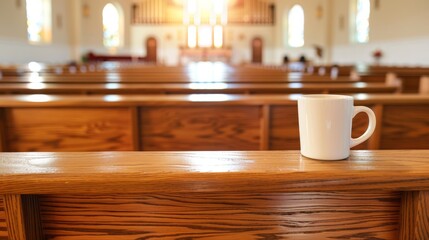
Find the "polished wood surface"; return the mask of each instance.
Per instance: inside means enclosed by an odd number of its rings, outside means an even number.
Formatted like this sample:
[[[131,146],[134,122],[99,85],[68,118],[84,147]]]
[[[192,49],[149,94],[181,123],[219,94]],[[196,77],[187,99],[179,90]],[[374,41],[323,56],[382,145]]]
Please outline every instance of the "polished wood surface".
[[[17,206],[8,208],[12,214],[7,214],[8,220],[24,232],[26,222],[41,222],[27,238],[21,236],[12,239],[136,239],[147,238],[174,239],[196,238],[211,239],[348,239],[415,240],[428,237],[427,191],[429,187],[429,168],[427,160],[428,150],[409,150],[361,151],[353,151],[347,160],[337,161],[322,161],[309,159],[301,156],[298,151],[220,152],[147,152],[51,153],[0,153],[0,192],[7,201]],[[38,211],[33,211],[33,215],[19,214],[30,206]],[[9,234],[15,231],[8,228]]]
[[[256,239],[260,238],[287,239],[425,239],[428,235],[427,220],[429,214],[427,210],[429,182],[429,164],[426,160],[429,150],[415,150],[363,151],[353,151],[346,161],[322,161],[309,159],[301,156],[298,151],[212,152],[154,152],[6,153],[0,154],[0,192],[6,200],[10,214],[6,214],[9,224],[7,229],[12,239],[138,239],[142,238],[163,239],[201,238],[208,239]],[[35,238],[16,235],[13,229],[21,229],[21,234],[33,232]],[[41,223],[35,228],[26,228],[26,222],[37,222],[39,217]],[[24,214],[25,209],[37,209],[32,215]]]
[[[68,153],[1,153],[0,193],[8,194],[36,194],[107,193],[120,193],[207,192],[298,192],[321,191],[354,191],[377,190],[382,191],[429,190],[429,168],[426,161],[429,150],[415,150],[365,151],[353,151],[348,161],[334,161],[330,162],[311,160],[301,156],[298,151],[286,151],[222,152],[136,152],[129,153],[119,152]]]

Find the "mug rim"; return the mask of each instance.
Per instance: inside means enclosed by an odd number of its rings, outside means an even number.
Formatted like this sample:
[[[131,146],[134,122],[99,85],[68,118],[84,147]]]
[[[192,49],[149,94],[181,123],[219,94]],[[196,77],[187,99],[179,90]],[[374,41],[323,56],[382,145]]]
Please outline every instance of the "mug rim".
[[[306,94],[308,95],[303,95],[298,98],[299,101],[300,99],[307,100],[319,100],[317,101],[326,100],[353,100],[353,98],[354,97],[345,95],[329,94]]]

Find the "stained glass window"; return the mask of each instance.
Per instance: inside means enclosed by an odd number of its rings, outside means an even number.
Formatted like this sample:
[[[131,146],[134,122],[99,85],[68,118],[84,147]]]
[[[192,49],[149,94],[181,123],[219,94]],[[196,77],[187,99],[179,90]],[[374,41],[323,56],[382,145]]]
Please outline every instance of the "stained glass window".
[[[370,7],[370,0],[356,0],[356,4],[355,35],[356,41],[362,43],[368,42],[369,38],[369,29]]]
[[[304,12],[303,8],[299,5],[294,5],[289,12],[288,19],[288,42],[289,46],[294,47],[300,47],[304,46]]]
[[[103,38],[103,42],[106,47],[118,47],[120,44],[120,17],[118,9],[111,3],[107,3],[103,9],[102,15],[103,19],[103,31],[104,33]]]
[[[50,0],[26,0],[26,6],[27,26],[28,40],[32,43],[47,43],[51,41],[51,4]]]

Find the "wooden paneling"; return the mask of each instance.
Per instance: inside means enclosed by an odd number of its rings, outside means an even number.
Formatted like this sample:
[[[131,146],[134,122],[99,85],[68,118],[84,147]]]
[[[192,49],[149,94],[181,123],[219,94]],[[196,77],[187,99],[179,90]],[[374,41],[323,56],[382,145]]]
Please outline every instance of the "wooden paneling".
[[[132,114],[130,108],[18,108],[7,111],[7,129],[8,135],[7,142],[9,151],[84,151],[133,150],[132,119]]]
[[[401,239],[414,240],[422,240],[429,239],[429,191],[424,191],[416,192],[410,191],[412,192],[404,192],[402,195],[401,212],[400,233]]]
[[[429,149],[429,105],[385,105],[384,107],[381,137],[381,142],[380,149]]]
[[[0,240],[7,240],[8,238],[7,239],[8,234],[7,231],[6,218],[5,214],[3,198],[1,196],[0,199]]]
[[[178,150],[258,150],[260,146],[260,127],[261,107],[257,106],[209,106],[205,107],[201,106],[197,107],[169,107],[153,107],[143,108],[141,113],[142,145],[141,149],[146,150],[167,150],[171,151]]]
[[[28,239],[35,240],[44,240],[42,225],[41,227],[40,211],[38,197],[34,195],[22,195],[14,194],[12,195],[3,195],[8,235],[9,240],[24,240]]]
[[[300,149],[298,121],[298,113],[297,106],[282,106],[276,105],[271,108],[270,139],[270,150],[296,150]]]
[[[396,193],[313,193],[261,194],[256,193],[242,194],[187,194],[127,195],[112,195],[64,196],[46,195],[41,200],[42,217],[46,236],[53,239],[60,239],[66,236],[68,240],[93,239],[170,239],[312,239],[384,239],[393,240],[398,238],[399,201],[400,195]]]

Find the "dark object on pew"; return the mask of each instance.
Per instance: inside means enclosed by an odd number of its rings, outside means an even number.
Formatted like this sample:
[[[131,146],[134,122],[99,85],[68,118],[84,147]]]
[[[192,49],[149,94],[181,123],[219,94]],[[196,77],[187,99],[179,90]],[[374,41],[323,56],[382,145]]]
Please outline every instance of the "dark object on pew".
[[[290,61],[288,56],[286,54],[283,58],[283,64],[288,64]]]
[[[103,62],[107,61],[124,62],[152,62],[156,61],[156,57],[153,61],[153,57],[149,58],[150,57],[134,57],[130,55],[98,55],[92,52],[89,52],[84,59],[88,62]]]

